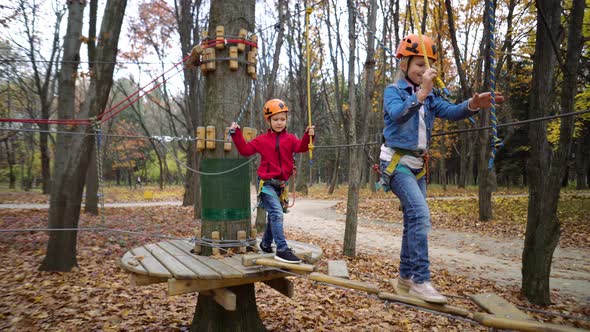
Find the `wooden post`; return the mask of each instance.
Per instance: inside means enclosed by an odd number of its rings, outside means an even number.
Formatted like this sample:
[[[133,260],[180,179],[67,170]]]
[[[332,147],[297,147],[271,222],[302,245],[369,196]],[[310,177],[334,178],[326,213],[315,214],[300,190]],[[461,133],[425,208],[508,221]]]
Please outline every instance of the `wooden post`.
[[[216,44],[215,48],[220,50],[224,48],[225,46],[224,27],[222,26],[217,26],[216,29],[216,40],[217,44]]]
[[[237,46],[230,46],[229,49],[229,59],[230,57],[229,64],[229,68],[234,71],[238,69],[238,50]]]
[[[239,38],[245,40],[247,36],[248,31],[244,29],[240,29],[239,34]],[[242,43],[238,43],[237,48],[238,52],[242,52],[245,50],[246,44]]]
[[[228,152],[231,151],[232,145],[231,141],[229,137],[229,127],[227,127],[225,128],[224,137],[224,141],[225,139],[224,146],[224,151]]]
[[[252,247],[252,251],[256,252],[257,250],[258,245],[257,244],[257,232],[256,228],[252,228],[250,233],[250,237],[256,241]]]
[[[213,126],[207,126],[206,129],[206,148],[210,150],[214,150],[216,145],[215,138],[216,140],[215,127]]]
[[[237,232],[237,239],[240,241],[245,241],[246,239],[246,231],[241,230]],[[240,246],[239,249],[239,253],[242,254],[246,253],[246,246]]]
[[[196,131],[196,135],[197,139],[196,144],[197,151],[203,151],[205,148],[205,127],[197,127]]]
[[[218,243],[214,243],[212,249],[212,254],[215,255],[220,255],[220,250],[218,246],[217,248]],[[220,238],[220,233],[217,231],[215,231],[211,233],[211,239],[214,240],[219,240]]]
[[[201,232],[200,228],[194,228],[194,235],[196,239],[195,245],[193,251],[194,254],[200,254],[201,252],[201,245],[199,244],[201,239]]]

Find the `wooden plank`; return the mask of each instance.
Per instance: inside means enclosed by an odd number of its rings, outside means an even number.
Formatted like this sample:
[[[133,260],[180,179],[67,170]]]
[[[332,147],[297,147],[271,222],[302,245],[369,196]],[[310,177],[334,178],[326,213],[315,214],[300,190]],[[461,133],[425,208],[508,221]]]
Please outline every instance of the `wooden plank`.
[[[290,298],[292,298],[294,294],[294,287],[292,282],[286,278],[276,278],[278,279],[274,279],[263,281],[263,282],[280,293]]]
[[[377,286],[368,283],[340,278],[330,276],[325,274],[314,272],[309,275],[309,279],[316,281],[335,285],[353,289],[364,291],[368,293],[374,294],[378,294],[380,291]]]
[[[194,255],[179,248],[173,244],[168,241],[163,241],[158,243],[160,247],[174,257],[183,264],[189,269],[195,273],[195,278],[204,279],[220,279],[221,275],[202,263],[195,259],[194,260]]]
[[[528,319],[533,319],[525,313],[521,311],[512,304],[497,295],[493,293],[487,293],[483,294],[469,295],[472,300],[482,308],[495,316],[507,318],[512,319],[527,320]]]
[[[130,275],[131,283],[133,286],[142,286],[165,282],[169,279],[165,278],[153,277],[152,276],[136,274],[132,274]]]
[[[146,248],[142,247],[138,247],[133,249],[132,248],[132,253],[137,257],[136,259],[138,260],[148,273],[148,275],[155,277],[172,278],[173,276],[170,271],[169,271],[154,257],[151,254]]]
[[[449,305],[445,305],[432,303],[424,301],[415,297],[399,295],[387,292],[379,292],[378,294],[379,298],[386,300],[399,302],[409,304],[428,309],[434,310],[439,312],[448,313],[456,315],[463,317],[472,317],[473,313],[467,310],[462,308]]]
[[[347,279],[349,279],[349,275],[346,263],[346,261],[342,260],[328,260],[328,273],[330,276],[342,278]]]
[[[212,296],[215,301],[227,311],[236,311],[236,294],[228,289],[224,288],[215,289],[204,291],[201,293]]]
[[[147,275],[148,273],[145,269],[141,264],[140,262],[131,251],[127,251],[121,259],[120,262],[121,267],[131,272],[143,275]]]
[[[234,278],[243,277],[243,273],[234,268],[218,259],[197,255],[193,255],[192,257],[213,270],[224,278]],[[189,251],[191,246],[188,242],[180,240],[172,240],[170,242],[182,249],[187,247],[188,245]]]
[[[184,280],[168,279],[168,295],[170,296],[203,291],[213,289],[236,286],[241,285],[284,277],[288,275],[277,271],[265,271],[265,274],[252,278],[215,279],[210,279],[206,280],[202,279],[192,280]]]
[[[542,331],[569,332],[582,332],[587,330],[566,326],[529,320],[524,320],[510,319],[483,313],[475,313],[473,317],[474,320],[485,326],[500,329],[535,332]]]
[[[269,266],[293,271],[306,272],[313,272],[315,268],[313,265],[305,264],[299,264],[287,263],[283,262],[270,258],[261,258],[256,260],[255,259],[255,264],[260,265]]]
[[[195,273],[180,262],[178,260],[156,244],[149,244],[144,246],[165,268],[177,279],[193,279],[199,277]]]

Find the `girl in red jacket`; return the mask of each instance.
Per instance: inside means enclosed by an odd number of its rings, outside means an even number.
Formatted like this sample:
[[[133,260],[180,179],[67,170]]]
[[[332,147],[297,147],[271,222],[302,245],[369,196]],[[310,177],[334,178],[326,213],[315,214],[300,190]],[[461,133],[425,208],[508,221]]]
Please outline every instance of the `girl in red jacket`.
[[[239,126],[234,122],[231,126],[232,138],[239,153],[244,156],[249,156],[259,152],[261,159],[257,172],[261,185],[259,197],[262,206],[267,212],[267,225],[260,246],[263,252],[272,253],[271,245],[274,239],[276,246],[275,259],[289,263],[297,263],[301,262],[287,245],[283,229],[283,208],[280,199],[288,180],[293,173],[293,153],[307,152],[310,141],[310,136],[314,136],[314,126],[308,126],[301,141],[293,134],[286,131],[288,107],[281,99],[273,99],[266,102],[263,108],[263,114],[270,127],[266,133],[258,136],[246,144]]]

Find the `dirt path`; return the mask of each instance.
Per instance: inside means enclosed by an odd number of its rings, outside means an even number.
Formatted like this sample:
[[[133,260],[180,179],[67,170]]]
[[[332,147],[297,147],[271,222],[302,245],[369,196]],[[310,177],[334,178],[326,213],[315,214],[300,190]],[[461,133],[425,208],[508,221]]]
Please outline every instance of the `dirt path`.
[[[500,240],[475,234],[432,229],[430,235],[430,259],[433,270],[441,268],[473,277],[489,279],[498,283],[521,285],[521,258],[523,246],[523,239]],[[295,207],[285,217],[285,225],[287,232],[289,229],[311,234],[329,240],[343,242],[345,215],[338,214],[333,208],[337,201],[313,200],[298,200]],[[558,247],[554,254],[550,284],[552,288],[564,294],[575,296],[590,303],[590,250],[566,249]],[[401,224],[394,224],[372,220],[360,219],[357,236],[357,251],[399,257],[401,238]]]

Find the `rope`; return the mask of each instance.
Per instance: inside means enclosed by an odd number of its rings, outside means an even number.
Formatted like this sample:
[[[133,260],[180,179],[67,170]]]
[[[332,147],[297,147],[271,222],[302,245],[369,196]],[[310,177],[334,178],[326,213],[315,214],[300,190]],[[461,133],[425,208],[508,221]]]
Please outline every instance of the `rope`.
[[[306,26],[305,39],[306,37],[306,64],[307,86],[307,103],[308,123],[309,128],[312,126],[311,107],[311,83],[310,64],[311,66],[310,57],[310,49],[309,34],[310,16],[313,10],[313,7],[307,7],[306,10],[305,22]],[[313,142],[313,138],[314,137],[310,136],[310,141],[308,145],[309,152],[310,164],[314,163],[313,162],[313,151],[314,147]]]
[[[93,125],[96,135],[95,143],[96,155],[97,172],[98,182],[99,204],[100,204],[99,215],[101,219],[102,224],[106,223],[105,209],[104,202],[104,182],[103,173],[102,160],[100,152],[101,146],[101,134],[102,132],[101,127],[101,123],[95,118],[93,121]]]
[[[590,113],[590,109],[586,110],[566,113],[530,119],[505,123],[496,125],[498,128],[523,125],[532,123],[545,121],[572,116],[578,116],[583,114]],[[109,137],[133,139],[146,139],[163,140],[164,142],[177,141],[195,141],[200,139],[194,137],[188,136],[177,137],[173,136],[149,136],[129,135],[107,134],[102,133],[101,137]],[[59,134],[68,135],[96,135],[96,133],[88,132],[70,132],[54,130],[47,130],[24,128],[12,128],[0,127],[0,130],[22,132]],[[483,126],[485,127],[480,127],[442,132],[432,134],[432,137],[458,134],[492,129],[491,126]],[[382,142],[366,142],[362,143],[327,145],[319,145],[314,147],[321,149],[335,148],[350,147],[368,145],[380,145]],[[226,142],[226,140],[214,139],[204,139],[205,141]]]
[[[494,39],[495,29],[495,10],[493,1],[488,0],[487,3],[489,31],[489,36],[490,42],[488,59],[489,63],[489,74],[491,98],[490,116],[492,131],[490,158],[488,164],[488,169],[492,171],[494,164],[494,160],[499,149],[504,146],[504,142],[498,136],[498,130],[496,112],[496,103],[495,99],[496,83],[495,73],[496,69],[495,56],[495,43]]]
[[[156,141],[160,142],[162,146],[163,146],[167,153],[170,153],[175,160],[183,167],[188,170],[197,174],[208,176],[215,176],[230,173],[242,167],[255,160],[256,158],[257,157],[253,157],[249,159],[245,162],[235,167],[228,170],[213,173],[203,172],[197,170],[192,168],[177,158],[175,154],[170,152],[170,151],[164,143],[163,141],[157,140]]]

